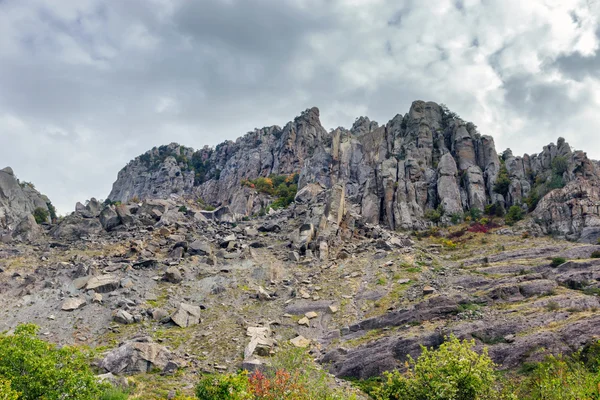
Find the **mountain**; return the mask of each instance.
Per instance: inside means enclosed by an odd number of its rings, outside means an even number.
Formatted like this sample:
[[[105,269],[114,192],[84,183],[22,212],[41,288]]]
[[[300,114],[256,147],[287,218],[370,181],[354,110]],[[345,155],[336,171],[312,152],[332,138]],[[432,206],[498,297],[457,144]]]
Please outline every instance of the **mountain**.
[[[414,102],[409,113],[381,126],[365,117],[358,118],[351,129],[323,130],[317,108],[309,109],[284,127],[264,128],[218,146],[195,151],[175,143],[155,148],[133,160],[120,172],[108,200],[78,202],[72,214],[37,225],[32,213],[50,203],[29,184],[18,181],[10,169],[0,172],[0,197],[6,224],[0,245],[0,331],[12,331],[22,323],[38,324],[43,340],[94,349],[93,372],[117,385],[127,386],[136,398],[160,399],[191,395],[202,374],[267,369],[290,347],[302,347],[331,374],[325,378],[329,386],[353,390],[343,378],[370,379],[390,370],[406,368],[408,357],[418,358],[422,345],[437,347],[450,335],[474,341],[477,352],[485,348],[497,367],[518,383],[521,373],[548,355],[597,352],[600,323],[599,165],[560,139],[537,154],[515,157],[509,149],[498,155],[492,138],[478,133],[477,128],[436,103]]]
[[[311,193],[330,189],[336,185],[342,185],[349,211],[361,216],[367,223],[380,224],[390,229],[427,229],[439,210],[443,224],[460,215],[492,206],[507,210],[514,204],[533,212],[536,222],[545,233],[558,233],[573,239],[594,243],[600,235],[600,218],[598,184],[600,177],[600,168],[581,151],[573,151],[563,138],[545,147],[539,154],[516,156],[508,149],[499,157],[492,137],[480,134],[473,123],[465,122],[445,107],[432,102],[415,101],[406,115],[397,115],[383,127],[363,116],[358,118],[350,130],[338,128],[329,133],[321,126],[318,108],[308,109],[283,128],[275,126],[255,130],[236,140],[223,142],[213,149],[206,147],[197,151],[174,143],[151,150],[133,160],[120,172],[108,199],[125,203],[133,198],[141,199],[191,197],[213,206],[227,206],[237,219],[256,214],[267,205],[264,199],[243,182],[273,175],[299,174],[299,195],[310,187]]]

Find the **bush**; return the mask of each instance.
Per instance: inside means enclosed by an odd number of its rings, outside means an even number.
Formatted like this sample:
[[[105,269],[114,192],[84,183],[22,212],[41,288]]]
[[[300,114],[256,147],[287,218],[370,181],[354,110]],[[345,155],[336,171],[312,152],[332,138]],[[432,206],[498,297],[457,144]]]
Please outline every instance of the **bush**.
[[[566,157],[562,156],[557,156],[552,160],[551,164],[552,170],[555,175],[559,175],[562,176],[568,169],[568,161]]]
[[[409,356],[408,364],[409,368],[407,372],[402,374],[397,371],[385,374],[386,379],[381,387],[375,390],[375,398],[379,400],[446,400],[450,399],[463,400],[489,399],[494,397],[495,393],[494,388],[496,381],[494,369],[495,365],[487,354],[486,348],[481,355],[473,350],[474,340],[462,342],[452,335],[436,351],[422,346],[422,353],[416,361]]]
[[[480,209],[476,208],[471,208],[469,212],[470,216],[473,221],[476,221],[480,219],[482,215],[482,211]]]
[[[501,203],[495,203],[494,204],[490,204],[485,206],[485,214],[490,216],[503,217],[505,214],[505,210]]]
[[[501,167],[493,187],[493,191],[502,195],[506,197],[508,193],[511,183],[509,175],[506,167],[504,163],[502,163]]]
[[[458,224],[462,222],[463,220],[463,214],[461,213],[454,213],[450,216],[452,224]]]
[[[600,395],[600,375],[588,371],[582,363],[575,359],[570,359],[559,356],[549,356],[545,361],[536,365],[530,375],[520,382],[513,392],[517,399],[538,400],[568,400],[591,399],[598,399]]]
[[[48,221],[49,213],[46,209],[39,207],[33,211],[33,215],[37,223],[41,224]]]
[[[442,205],[441,204],[435,209],[430,209],[425,212],[424,217],[432,222],[436,224],[440,222],[441,219],[444,214],[444,210]]]
[[[187,207],[184,205],[183,205],[179,207],[178,212],[185,213],[189,212],[188,211]]]
[[[591,258],[600,258],[600,251],[594,251],[593,253],[592,251]]]
[[[552,257],[551,264],[549,264],[553,267],[557,267],[563,264],[568,261],[565,258],[561,257],[554,257],[553,259]]]
[[[202,377],[196,388],[196,396],[202,400],[248,400],[253,399],[250,389],[247,374],[241,373],[239,374],[226,374],[222,375],[216,374],[210,374]]]
[[[328,375],[321,369],[315,365],[313,361],[304,349],[289,348],[276,354],[271,361],[271,368],[266,372],[255,372],[251,375],[244,371],[237,374],[217,375],[208,375],[202,378],[196,388],[196,395],[199,399],[210,400],[244,400],[248,399],[259,400],[301,400],[305,399],[324,400],[348,400],[355,399],[354,395],[330,388]]]
[[[512,205],[509,209],[508,213],[506,215],[505,220],[508,225],[512,225],[519,221],[523,219],[523,211],[520,206],[516,205]]]
[[[0,334],[0,376],[11,381],[11,385],[14,390],[22,393],[20,399],[29,400],[39,399],[50,400],[97,400],[105,387],[97,383],[96,377],[91,370],[83,353],[72,347],[65,346],[59,349],[55,346],[37,338],[36,334],[39,328],[31,324],[17,326],[13,335]]]
[[[16,391],[11,388],[11,386],[10,381],[4,379],[0,377],[0,400],[18,400],[20,394]]]
[[[128,393],[118,388],[114,388],[112,387],[105,390],[100,397],[100,400],[127,400],[129,396]]]

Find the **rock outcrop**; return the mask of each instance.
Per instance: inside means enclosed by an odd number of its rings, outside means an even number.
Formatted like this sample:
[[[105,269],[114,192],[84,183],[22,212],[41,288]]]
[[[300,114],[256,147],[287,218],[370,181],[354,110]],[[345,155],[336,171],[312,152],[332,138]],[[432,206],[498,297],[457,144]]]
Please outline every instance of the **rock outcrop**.
[[[49,208],[50,200],[45,196],[39,193],[32,184],[25,182],[19,182],[10,166],[0,170],[0,229],[14,229],[25,218],[31,215],[36,208],[40,208],[49,214]]]
[[[564,211],[549,210],[549,201],[540,201],[549,193],[566,185],[565,190],[569,193],[572,181],[595,182],[600,176],[597,162],[589,160],[583,151],[573,151],[561,137],[557,143],[546,146],[540,154],[515,156],[508,149],[499,157],[492,137],[479,134],[474,124],[462,120],[442,106],[432,102],[415,101],[406,115],[397,115],[382,127],[365,117],[358,118],[351,129],[338,128],[329,133],[320,125],[318,108],[308,109],[283,128],[275,126],[255,130],[233,142],[227,141],[215,147],[195,151],[174,143],[151,150],[132,161],[120,172],[109,196],[111,200],[125,202],[132,199],[166,199],[172,197],[192,197],[216,207],[225,206],[231,215],[230,222],[257,213],[271,202],[263,194],[242,182],[272,175],[299,174],[297,203],[306,203],[323,192],[342,186],[344,193],[344,213],[329,221],[340,227],[348,214],[358,215],[364,223],[379,224],[391,229],[423,229],[433,225],[430,216],[433,210],[441,211],[441,222],[448,222],[456,215],[495,204],[505,209],[515,205],[533,210],[539,202],[537,214],[546,230],[553,229],[576,239],[594,240],[597,233],[593,225],[598,217],[597,209],[586,204],[584,213],[592,213],[596,217],[566,216]],[[599,199],[593,189],[589,194],[590,205]],[[323,226],[314,221],[317,237]],[[496,185],[499,177],[507,180],[504,185]]]

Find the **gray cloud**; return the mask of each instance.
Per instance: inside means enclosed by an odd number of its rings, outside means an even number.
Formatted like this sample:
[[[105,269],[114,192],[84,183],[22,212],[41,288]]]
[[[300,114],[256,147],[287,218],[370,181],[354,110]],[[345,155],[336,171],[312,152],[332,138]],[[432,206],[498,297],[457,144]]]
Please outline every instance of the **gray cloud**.
[[[49,195],[63,213],[72,210],[75,202],[94,196],[102,199],[108,193],[119,169],[128,161],[153,146],[176,141],[196,148],[235,138],[256,127],[282,125],[307,107],[320,106],[324,127],[349,126],[359,114],[384,123],[398,113],[405,113],[414,99],[443,102],[466,119],[474,121],[482,132],[494,135],[499,148],[510,146],[516,153],[533,152],[560,136],[600,159],[597,135],[600,80],[598,69],[598,6],[585,0],[569,0],[550,8],[541,1],[441,0],[434,9],[414,0],[205,0],[197,3],[183,0],[129,0],[106,2],[99,0],[8,0],[0,3],[0,160]]]

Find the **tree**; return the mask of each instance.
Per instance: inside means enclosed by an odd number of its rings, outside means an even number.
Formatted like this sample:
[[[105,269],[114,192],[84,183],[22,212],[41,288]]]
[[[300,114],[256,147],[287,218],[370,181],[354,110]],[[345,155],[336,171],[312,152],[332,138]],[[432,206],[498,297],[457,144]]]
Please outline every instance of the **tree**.
[[[99,398],[104,386],[98,383],[94,374],[88,364],[85,355],[75,348],[67,346],[60,348],[37,338],[38,327],[32,324],[26,324],[17,326],[13,335],[0,334],[0,377],[10,380],[12,389],[22,394],[18,399],[31,400],[91,400]]]
[[[416,361],[409,356],[408,364],[409,368],[407,372],[403,374],[397,371],[385,374],[386,380],[376,392],[376,399],[383,400],[481,400],[494,398],[495,394],[494,390],[496,379],[494,369],[495,365],[487,354],[487,348],[480,355],[472,349],[476,341],[462,341],[451,335],[437,350],[422,347],[422,353]]]

